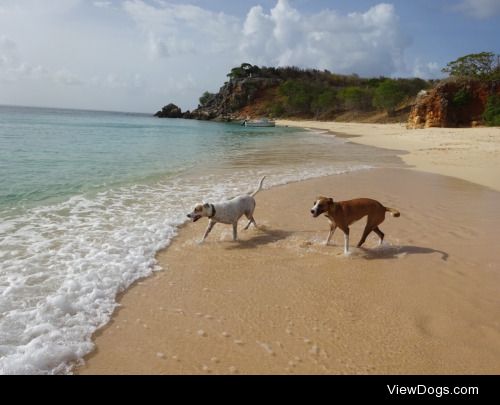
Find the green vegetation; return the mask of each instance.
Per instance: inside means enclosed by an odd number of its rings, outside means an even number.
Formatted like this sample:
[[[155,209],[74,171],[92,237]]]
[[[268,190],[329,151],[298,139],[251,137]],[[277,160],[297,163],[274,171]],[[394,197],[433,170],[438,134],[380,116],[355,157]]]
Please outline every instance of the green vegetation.
[[[452,104],[456,107],[462,107],[466,105],[471,101],[472,97],[470,90],[465,86],[459,89],[453,96],[451,102],[452,100]]]
[[[488,99],[483,116],[484,122],[485,120],[486,125],[491,126],[500,126],[500,95],[491,95]]]
[[[442,72],[447,73],[451,76],[462,78],[474,78],[484,80],[500,79],[500,55],[496,55],[491,52],[482,52],[480,53],[470,54],[460,57],[454,61],[448,63],[446,67],[442,69]]]
[[[237,67],[233,68],[229,74],[226,75],[231,79],[238,79],[250,77],[259,75],[261,70],[258,66],[249,64],[250,63],[244,63]]]
[[[386,79],[375,88],[374,94],[373,105],[378,108],[386,110],[389,114],[393,113],[396,108],[408,95],[405,91],[403,87],[398,81],[394,80]]]
[[[201,97],[199,99],[199,104],[202,106],[206,106],[209,101],[215,97],[215,94],[205,91]]]
[[[327,70],[303,69],[296,67],[283,67],[275,68],[244,63],[239,66],[232,68],[221,92],[217,94],[206,92],[199,99],[200,107],[205,107],[204,116],[231,115],[246,107],[245,114],[268,115],[275,117],[295,117],[321,119],[380,119],[402,119],[409,112],[420,90],[427,90],[441,82],[436,80],[425,80],[418,78],[394,78],[380,77],[362,78],[355,74],[347,75],[336,74]],[[500,117],[500,95],[494,95],[498,90],[500,79],[500,56],[491,52],[481,52],[463,56],[447,64],[441,71],[449,74],[451,78],[442,81],[439,96],[444,97],[459,121],[464,123],[479,120],[477,104],[483,105],[485,93],[490,95],[483,116],[484,121],[489,125],[499,125]],[[470,114],[476,114],[471,119]]]
[[[372,105],[373,92],[371,89],[362,87],[349,86],[340,90],[338,98],[341,102],[343,106],[346,110],[362,111],[366,111],[371,109]]]
[[[303,69],[296,67],[261,67],[248,63],[244,63],[239,66],[232,68],[228,75],[229,81],[227,85],[237,80],[246,80],[244,85],[245,96],[231,100],[228,106],[231,111],[235,111],[251,103],[258,97],[268,97],[259,112],[277,117],[297,116],[320,119],[331,119],[340,114],[352,111],[356,113],[374,112],[384,110],[391,114],[405,101],[410,100],[421,90],[431,87],[432,82],[416,78],[406,79],[392,79],[384,77],[372,78],[362,78],[355,74],[347,75],[336,74],[327,70]],[[272,79],[270,87],[274,90],[270,93],[262,92],[262,83],[257,79]],[[205,92],[200,98],[200,105],[204,106],[214,97],[211,93]]]
[[[288,79],[279,86],[279,93],[281,97],[280,108],[272,111],[273,115],[282,112],[278,115],[300,115],[316,117],[327,117],[347,111],[366,112],[384,110],[392,114],[401,103],[415,96],[419,91],[430,87],[430,83],[421,79],[391,79],[387,78],[367,79],[351,76],[343,76],[317,71],[314,77]]]
[[[334,108],[337,102],[337,93],[335,89],[329,88],[325,88],[318,93],[316,97],[312,101],[310,107],[315,116],[319,116],[326,113]]]

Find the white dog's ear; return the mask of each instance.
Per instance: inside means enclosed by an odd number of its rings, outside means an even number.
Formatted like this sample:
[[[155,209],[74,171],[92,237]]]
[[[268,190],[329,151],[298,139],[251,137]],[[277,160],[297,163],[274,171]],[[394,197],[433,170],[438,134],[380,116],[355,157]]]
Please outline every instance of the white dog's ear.
[[[203,202],[203,207],[205,208],[209,208],[210,206],[210,204],[205,202]]]

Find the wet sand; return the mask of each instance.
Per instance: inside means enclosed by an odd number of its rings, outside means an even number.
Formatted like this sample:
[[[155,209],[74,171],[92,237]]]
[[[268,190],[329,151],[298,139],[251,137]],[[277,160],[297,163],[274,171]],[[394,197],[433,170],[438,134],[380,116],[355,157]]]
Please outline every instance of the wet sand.
[[[86,358],[86,364],[75,371],[80,374],[322,374],[390,374],[424,373],[478,374],[500,373],[500,264],[496,231],[500,226],[500,193],[459,179],[403,169],[377,169],[293,183],[258,193],[255,216],[260,228],[240,232],[240,242],[231,242],[231,226],[217,224],[205,244],[198,245],[207,223],[205,219],[183,227],[173,244],[157,256],[164,270],[136,284],[119,298],[120,306],[109,324],[94,336],[97,350]],[[402,214],[400,218],[387,217],[381,228],[386,234],[386,244],[377,248],[377,238],[372,233],[363,249],[353,248],[362,234],[364,219],[351,227],[351,255],[343,256],[341,231],[336,232],[333,246],[323,246],[329,227],[326,218],[312,219],[308,211],[317,195],[326,195],[341,200],[364,196],[378,199],[385,205],[399,209]]]

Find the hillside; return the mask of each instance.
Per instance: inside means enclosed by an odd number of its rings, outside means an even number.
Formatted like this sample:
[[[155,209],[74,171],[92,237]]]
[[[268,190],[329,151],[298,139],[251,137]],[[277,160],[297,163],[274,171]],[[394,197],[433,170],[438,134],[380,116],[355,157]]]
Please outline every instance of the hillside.
[[[174,105],[167,106],[156,114],[158,117],[186,118],[227,121],[266,116],[272,118],[297,118],[329,120],[372,122],[406,122],[411,107],[419,90],[431,88],[432,83],[418,78],[407,79],[371,78],[361,78],[356,75],[339,75],[330,72],[292,67],[276,68],[253,66],[249,64],[243,64],[239,67],[233,68],[228,75],[228,80],[216,94],[204,93],[196,110],[183,113]]]
[[[295,67],[261,67],[245,63],[232,69],[227,80],[216,94],[205,92],[200,98],[198,108],[193,111],[182,112],[175,104],[169,104],[155,114],[159,117],[230,121],[259,117],[325,120],[331,121],[384,123],[407,122],[409,128],[436,127],[450,127],[484,125],[500,125],[500,57],[490,53],[483,53],[467,55],[449,63],[442,71],[450,74],[449,78],[439,81],[428,81],[418,78],[362,78],[356,75],[338,75],[325,70],[303,69]]]

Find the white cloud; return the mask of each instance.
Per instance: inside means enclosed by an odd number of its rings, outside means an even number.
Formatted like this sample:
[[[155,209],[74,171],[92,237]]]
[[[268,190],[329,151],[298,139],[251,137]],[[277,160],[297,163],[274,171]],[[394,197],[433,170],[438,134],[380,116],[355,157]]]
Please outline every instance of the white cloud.
[[[95,7],[102,8],[110,8],[112,5],[111,1],[94,1],[93,4]]]
[[[422,61],[416,68],[404,66],[404,52],[410,46],[393,5],[382,3],[360,12],[345,14],[329,9],[314,13],[298,10],[288,0],[277,0],[271,9],[255,5],[239,16],[213,11],[202,7],[163,0],[84,1],[80,0],[0,0],[0,80],[10,86],[10,93],[0,91],[0,103],[30,104],[35,93],[32,89],[37,86],[38,104],[58,105],[64,106],[67,101],[73,107],[152,111],[171,100],[184,108],[192,108],[203,91],[217,91],[230,68],[243,62],[271,66],[296,65],[302,67],[325,69],[340,73],[367,75],[411,74],[412,70],[431,71],[433,67]],[[96,8],[106,8],[106,12],[96,13]]]
[[[423,62],[417,59],[413,64],[412,76],[427,79],[434,79],[443,77],[445,75],[441,71],[441,66],[436,62]]]
[[[460,11],[467,15],[471,16],[478,19],[485,19],[496,15],[500,13],[500,0],[463,0],[456,6],[456,10]]]
[[[174,57],[186,54],[192,54],[207,55],[230,50],[239,32],[239,19],[222,13],[217,13],[192,5],[174,4],[158,1],[158,8],[141,0],[129,0],[124,2],[124,10],[136,23],[147,36],[147,46],[151,57]]]
[[[67,69],[63,68],[58,70],[51,75],[52,80],[57,83],[60,84],[73,86],[75,85],[79,85],[83,84],[81,80],[79,79],[77,75],[74,74]]]
[[[400,28],[398,18],[392,5],[380,4],[371,8],[364,13],[353,13],[346,15],[340,15],[330,9],[311,15],[301,14],[285,0],[279,0],[276,6],[267,15],[259,5],[251,9],[244,23],[243,38],[239,46],[242,57],[261,64],[278,65],[293,65],[331,70],[342,73],[355,73],[374,75],[391,73],[402,68],[404,49],[409,45],[409,41]]]
[[[32,65],[24,60],[20,57],[18,47],[16,43],[3,34],[0,38],[0,81],[14,82],[20,80],[47,80],[57,84],[68,85],[77,85],[82,84],[81,80],[67,69],[59,69],[54,72],[41,65]]]
[[[334,11],[326,10],[316,14],[304,14],[292,7],[287,0],[278,0],[274,8],[267,14],[261,6],[252,7],[243,20],[221,13],[217,13],[190,5],[180,5],[161,2],[156,7],[141,0],[131,0],[124,3],[125,10],[145,33],[150,56],[172,58],[186,54],[214,56],[219,53],[225,53],[225,59],[236,62],[247,61],[257,64],[278,66],[291,65],[329,69],[337,72],[379,75],[403,70],[403,52],[410,42],[400,28],[398,17],[392,5],[382,3],[371,8],[364,13],[338,14]]]

